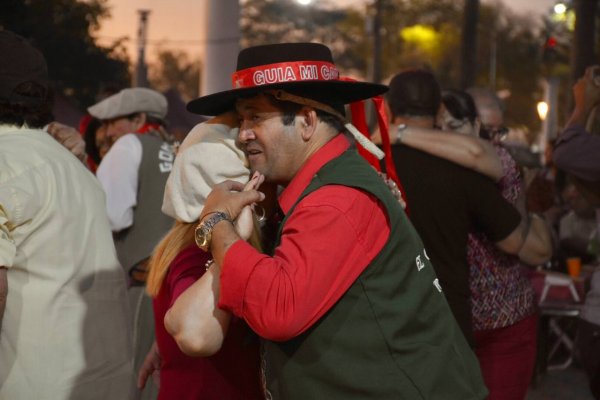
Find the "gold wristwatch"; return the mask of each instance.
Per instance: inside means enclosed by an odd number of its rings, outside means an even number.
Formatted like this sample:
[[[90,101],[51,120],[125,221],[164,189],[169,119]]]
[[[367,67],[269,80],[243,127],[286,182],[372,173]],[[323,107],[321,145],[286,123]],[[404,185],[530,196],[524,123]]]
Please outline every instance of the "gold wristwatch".
[[[210,246],[212,238],[212,231],[215,225],[220,222],[224,220],[232,222],[228,214],[224,212],[214,212],[210,217],[206,218],[198,224],[195,230],[195,242],[199,248],[206,252],[210,252]]]

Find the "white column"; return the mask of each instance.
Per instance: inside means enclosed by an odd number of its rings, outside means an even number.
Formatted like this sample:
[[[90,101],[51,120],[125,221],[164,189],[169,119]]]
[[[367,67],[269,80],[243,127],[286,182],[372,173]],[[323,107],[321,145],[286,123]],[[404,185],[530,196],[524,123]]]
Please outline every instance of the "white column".
[[[205,4],[205,25],[205,42],[203,58],[203,65],[201,75],[201,96],[225,90],[231,89],[231,74],[235,71],[238,53],[240,49],[239,4],[239,0],[203,0]]]
[[[548,107],[546,115],[542,122],[542,128],[541,133],[538,138],[537,145],[542,165],[546,163],[545,157],[546,145],[547,141],[551,141],[557,138],[558,132],[558,92],[560,81],[559,77],[550,77],[545,79],[542,83],[544,90],[544,101]]]
[[[558,92],[560,81],[559,77],[548,77],[544,90],[544,100],[548,105],[548,112],[546,118],[543,123],[543,128],[545,139],[549,140],[553,140],[557,138],[558,122]]]

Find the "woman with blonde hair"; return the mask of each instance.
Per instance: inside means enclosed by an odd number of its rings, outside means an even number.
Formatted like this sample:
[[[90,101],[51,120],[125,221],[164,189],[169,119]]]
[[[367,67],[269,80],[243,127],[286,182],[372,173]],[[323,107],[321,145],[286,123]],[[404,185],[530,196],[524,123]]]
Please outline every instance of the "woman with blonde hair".
[[[261,183],[258,178],[249,179],[249,174],[244,155],[235,145],[237,118],[232,114],[226,114],[212,119],[195,127],[188,135],[180,148],[166,186],[162,211],[176,219],[176,223],[156,247],[150,261],[147,290],[152,298],[155,318],[156,341],[139,373],[138,386],[143,387],[148,377],[159,375],[159,400],[172,399],[261,399],[259,371],[258,340],[243,321],[216,307],[219,293],[218,280],[219,268],[213,261],[211,255],[198,247],[195,242],[195,231],[206,197],[214,184],[229,179],[246,184],[245,189],[255,189]],[[176,299],[183,294],[191,302],[198,303],[205,316],[193,320],[201,324],[200,330],[203,334],[191,339],[171,335],[165,327],[164,318]],[[239,235],[248,240],[254,232],[252,212],[248,207],[235,222]],[[183,293],[192,285],[205,289],[206,296],[193,296]],[[258,239],[255,234],[250,241],[258,246]]]

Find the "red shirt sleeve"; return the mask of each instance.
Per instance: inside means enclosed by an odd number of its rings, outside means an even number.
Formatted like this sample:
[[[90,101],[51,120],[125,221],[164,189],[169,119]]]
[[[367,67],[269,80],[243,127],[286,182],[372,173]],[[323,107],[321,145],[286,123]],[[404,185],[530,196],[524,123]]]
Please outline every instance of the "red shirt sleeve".
[[[389,227],[384,209],[377,200],[368,194],[353,188],[332,185],[324,187],[312,193],[301,201],[285,223],[280,243],[273,258],[260,253],[243,241],[236,242],[226,253],[221,272],[221,290],[219,306],[245,319],[252,329],[262,337],[272,340],[287,340],[305,331],[323,316],[340,298],[383,247],[389,235]]]
[[[205,272],[205,263],[210,259],[209,254],[201,250],[195,244],[181,251],[170,265],[168,275],[166,279],[170,295],[171,293],[169,307],[171,307],[175,301],[183,292],[200,278]]]

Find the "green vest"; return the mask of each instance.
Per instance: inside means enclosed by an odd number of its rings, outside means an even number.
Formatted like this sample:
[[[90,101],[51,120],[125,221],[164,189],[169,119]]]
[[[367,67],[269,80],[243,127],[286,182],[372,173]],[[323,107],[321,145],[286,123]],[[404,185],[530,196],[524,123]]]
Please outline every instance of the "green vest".
[[[479,369],[479,364],[453,317],[419,237],[395,198],[379,176],[352,148],[327,164],[319,171],[283,220],[282,227],[301,199],[323,186],[333,184],[358,188],[378,198],[387,211],[391,229],[388,241],[380,252],[343,296],[322,318],[303,334],[284,342],[264,341],[264,348],[266,385],[272,399],[326,400],[377,399],[430,399],[457,400],[484,399],[487,393]]]
[[[166,233],[173,226],[174,220],[161,212],[164,190],[168,176],[172,168],[174,157],[172,146],[158,137],[151,133],[135,135],[142,145],[142,157],[138,172],[137,204],[133,212],[133,225],[115,234],[114,238],[118,259],[125,271],[129,271],[132,267],[149,257],[154,248]]]

